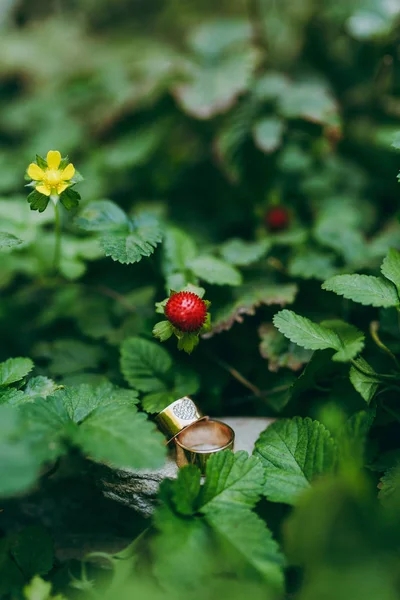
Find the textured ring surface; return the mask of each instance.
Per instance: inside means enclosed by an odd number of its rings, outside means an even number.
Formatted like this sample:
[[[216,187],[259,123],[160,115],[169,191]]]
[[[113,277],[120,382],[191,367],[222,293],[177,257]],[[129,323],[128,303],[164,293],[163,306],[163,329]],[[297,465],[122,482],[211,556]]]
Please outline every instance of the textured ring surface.
[[[186,396],[175,401],[169,405],[157,415],[155,419],[159,427],[167,436],[169,441],[184,429],[190,425],[196,422],[203,417],[200,411],[192,399]]]

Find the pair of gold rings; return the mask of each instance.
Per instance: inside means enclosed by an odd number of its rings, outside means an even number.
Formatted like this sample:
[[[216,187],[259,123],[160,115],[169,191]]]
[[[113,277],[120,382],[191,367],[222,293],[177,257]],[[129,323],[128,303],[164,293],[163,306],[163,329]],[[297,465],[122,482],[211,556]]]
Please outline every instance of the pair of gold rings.
[[[235,434],[231,427],[226,424],[203,415],[190,397],[183,397],[173,402],[156,416],[156,420],[159,427],[168,437],[168,443],[174,441],[176,448],[176,460],[179,467],[189,464],[196,464],[204,475],[207,460],[214,454],[227,449],[233,450]]]

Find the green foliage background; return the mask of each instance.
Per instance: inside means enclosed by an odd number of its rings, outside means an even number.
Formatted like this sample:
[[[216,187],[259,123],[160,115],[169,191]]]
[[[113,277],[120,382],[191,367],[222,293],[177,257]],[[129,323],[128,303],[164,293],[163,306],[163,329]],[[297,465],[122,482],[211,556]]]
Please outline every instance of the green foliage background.
[[[400,225],[398,221],[400,82],[400,8],[394,0],[247,0],[240,1],[108,0],[4,0],[0,6],[0,493],[4,507],[0,523],[0,597],[36,599],[102,597],[234,597],[363,600],[393,600],[399,597],[399,359]],[[195,467],[182,469],[177,480],[162,483],[159,507],[150,522],[108,500],[88,482],[89,458],[119,468],[157,468],[165,458],[163,439],[152,423],[152,415],[186,393],[192,395],[205,413],[215,416],[271,416],[280,419],[259,436],[253,456],[225,453],[210,461],[204,486]],[[80,207],[62,211],[63,241],[59,272],[54,274],[54,218],[50,207],[43,213],[30,211],[23,188],[27,164],[52,148],[66,154],[82,174]],[[158,319],[154,304],[188,285],[211,301],[212,326],[190,356],[178,351],[174,337],[162,345],[151,336]],[[289,226],[271,233],[264,219],[269,208],[279,205],[289,209]],[[59,522],[50,513],[59,496],[93,514],[88,521],[75,510]],[[70,553],[69,527],[79,541]],[[134,538],[127,550],[116,552]]]

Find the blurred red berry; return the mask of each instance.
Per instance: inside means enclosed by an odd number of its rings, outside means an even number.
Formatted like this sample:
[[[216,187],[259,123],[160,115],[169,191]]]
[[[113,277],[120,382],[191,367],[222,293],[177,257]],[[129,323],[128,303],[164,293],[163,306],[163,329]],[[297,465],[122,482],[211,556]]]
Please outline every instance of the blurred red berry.
[[[207,307],[204,301],[193,292],[182,291],[174,294],[170,297],[165,307],[165,316],[176,328],[183,332],[193,332],[199,330],[204,324],[206,320]]]
[[[289,226],[290,216],[289,211],[284,207],[280,206],[276,206],[270,208],[265,215],[265,224],[269,230],[274,231],[280,231],[285,229]]]

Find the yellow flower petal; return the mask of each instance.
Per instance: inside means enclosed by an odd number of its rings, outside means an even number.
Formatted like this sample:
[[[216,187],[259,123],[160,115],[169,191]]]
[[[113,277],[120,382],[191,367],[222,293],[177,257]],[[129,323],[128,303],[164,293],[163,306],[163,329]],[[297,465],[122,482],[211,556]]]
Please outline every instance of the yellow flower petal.
[[[44,171],[35,163],[31,163],[28,168],[27,172],[29,176],[33,180],[42,180],[44,177]]]
[[[61,183],[57,185],[56,189],[58,194],[60,195],[69,185],[68,183]]]
[[[61,179],[64,181],[70,180],[74,175],[75,173],[75,169],[72,163],[69,163],[66,168],[62,171],[61,175]]]
[[[36,186],[36,190],[40,193],[44,194],[46,196],[50,196],[51,192],[51,189],[45,184],[40,184]]]
[[[61,161],[61,155],[59,151],[49,151],[47,154],[47,162],[49,169],[58,169],[59,166]]]

